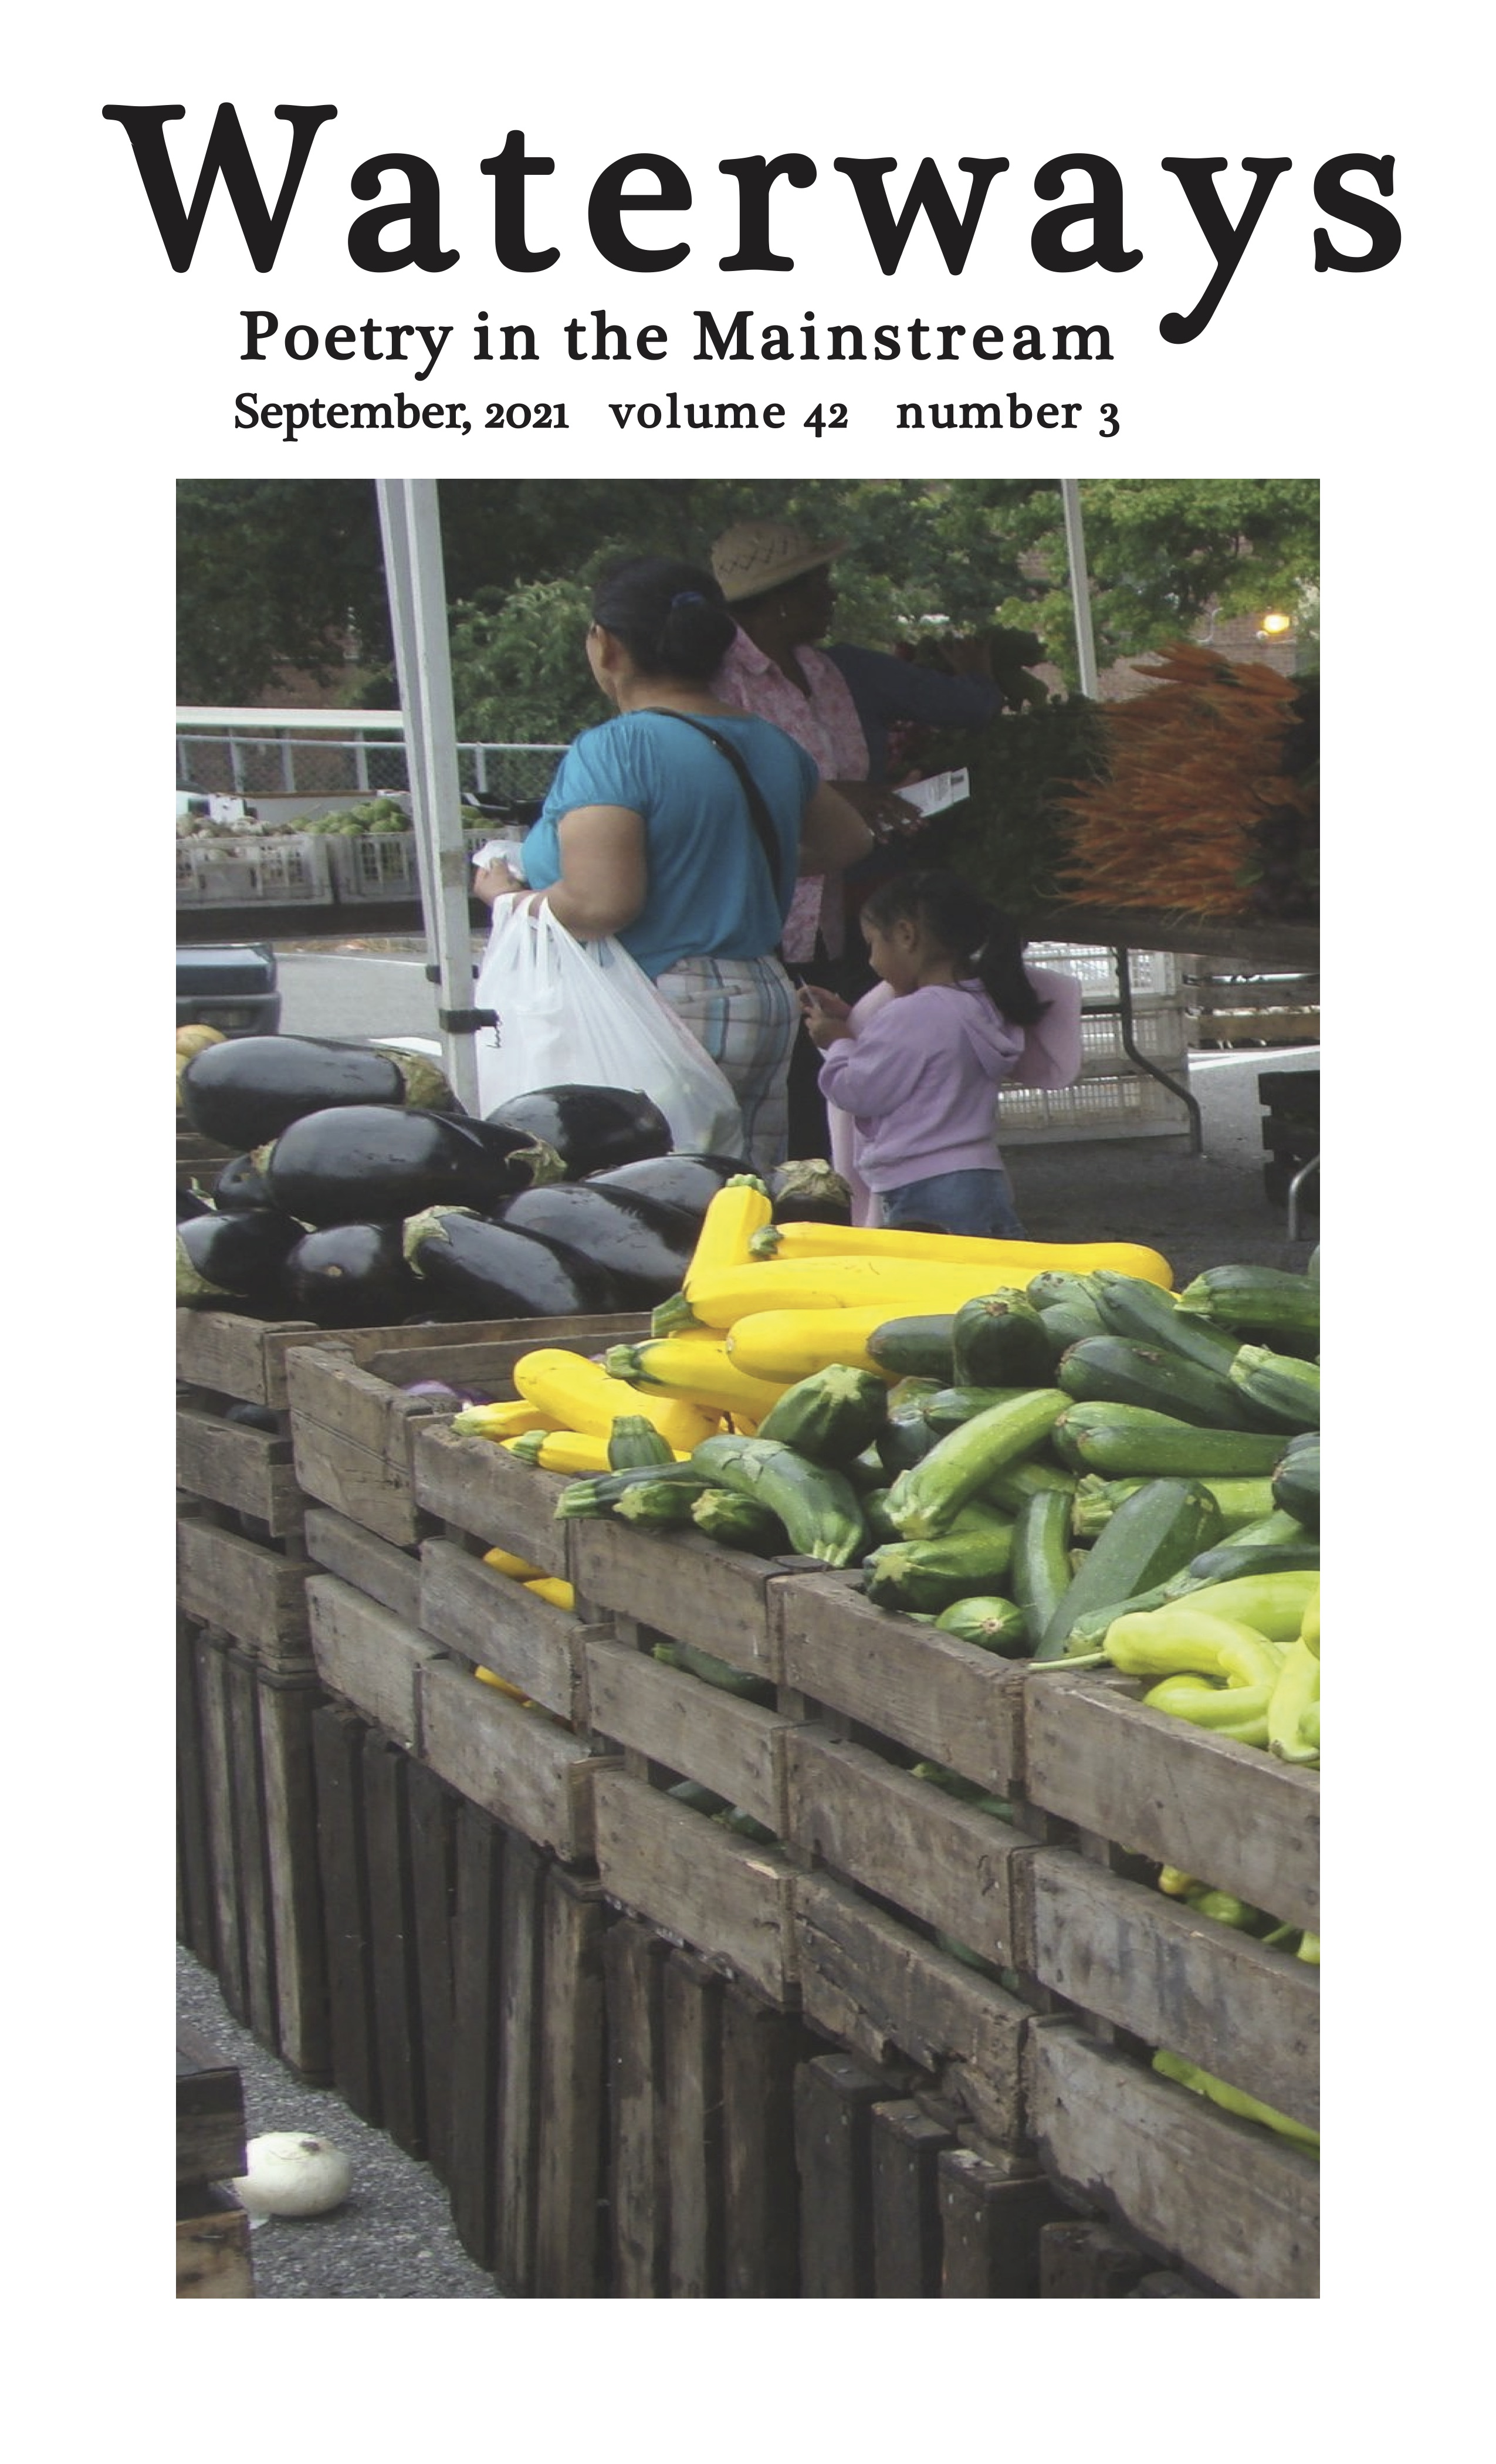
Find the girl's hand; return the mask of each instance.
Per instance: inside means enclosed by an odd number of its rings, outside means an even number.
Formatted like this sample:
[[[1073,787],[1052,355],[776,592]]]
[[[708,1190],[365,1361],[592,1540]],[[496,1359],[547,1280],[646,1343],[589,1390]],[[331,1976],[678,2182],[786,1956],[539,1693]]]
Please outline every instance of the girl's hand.
[[[848,1005],[834,995],[810,986],[802,986],[800,996],[802,1013],[806,1031],[818,1049],[825,1049],[833,1041],[850,1039],[851,1031],[847,1023]]]
[[[849,1015],[849,1003],[825,988],[803,984],[800,988],[800,1001],[803,1011],[816,1008],[836,1020],[846,1020]]]

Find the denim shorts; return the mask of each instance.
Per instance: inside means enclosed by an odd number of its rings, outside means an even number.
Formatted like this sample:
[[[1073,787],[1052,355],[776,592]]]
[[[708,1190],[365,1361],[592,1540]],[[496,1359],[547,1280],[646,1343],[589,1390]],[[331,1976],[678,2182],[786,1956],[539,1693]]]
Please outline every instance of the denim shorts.
[[[915,1221],[953,1234],[1016,1240],[1025,1237],[1015,1208],[1012,1192],[1005,1171],[1001,1168],[959,1171],[938,1175],[881,1193],[882,1221],[887,1227],[895,1229]]]

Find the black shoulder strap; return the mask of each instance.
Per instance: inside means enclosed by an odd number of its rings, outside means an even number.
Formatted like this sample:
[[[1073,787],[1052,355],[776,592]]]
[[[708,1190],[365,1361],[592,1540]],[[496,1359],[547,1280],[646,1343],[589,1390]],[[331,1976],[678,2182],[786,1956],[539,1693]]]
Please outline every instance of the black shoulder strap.
[[[744,793],[749,816],[762,851],[780,909],[787,909],[788,899],[783,887],[781,870],[782,851],[763,797],[740,753],[727,738],[703,721],[677,711],[651,709],[650,714],[678,719],[710,741],[737,773]]]

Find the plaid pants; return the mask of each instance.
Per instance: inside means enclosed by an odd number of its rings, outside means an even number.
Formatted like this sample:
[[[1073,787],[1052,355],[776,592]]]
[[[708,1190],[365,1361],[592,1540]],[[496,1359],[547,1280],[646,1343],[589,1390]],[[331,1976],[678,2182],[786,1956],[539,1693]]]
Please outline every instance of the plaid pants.
[[[755,1171],[765,1173],[785,1160],[787,1133],[787,1075],[799,1017],[794,988],[777,957],[701,959],[683,960],[655,979],[655,990],[665,998],[726,1076],[738,1101],[743,1120],[743,1153]]]

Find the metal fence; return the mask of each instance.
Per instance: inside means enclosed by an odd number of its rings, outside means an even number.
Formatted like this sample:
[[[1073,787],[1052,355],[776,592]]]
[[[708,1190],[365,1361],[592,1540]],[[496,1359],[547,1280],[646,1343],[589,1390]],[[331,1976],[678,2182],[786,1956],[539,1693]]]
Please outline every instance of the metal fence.
[[[179,793],[297,797],[406,794],[411,785],[400,714],[203,712],[178,713],[176,786]],[[463,743],[456,747],[462,794],[517,806],[538,804],[544,798],[565,747],[553,744]]]

